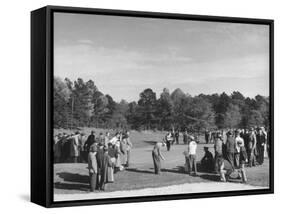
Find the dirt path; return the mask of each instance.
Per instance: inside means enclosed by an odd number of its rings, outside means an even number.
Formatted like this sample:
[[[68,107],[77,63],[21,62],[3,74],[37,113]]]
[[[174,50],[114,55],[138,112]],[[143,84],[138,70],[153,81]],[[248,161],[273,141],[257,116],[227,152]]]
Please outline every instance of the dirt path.
[[[267,187],[260,187],[243,184],[227,183],[213,182],[208,183],[199,183],[187,184],[175,185],[164,187],[152,188],[148,188],[136,190],[121,191],[107,192],[90,193],[78,194],[54,194],[54,200],[57,201],[80,200],[95,199],[112,198],[127,197],[142,196],[161,195],[165,195],[173,193],[174,194],[198,193],[208,192],[229,191],[251,190],[256,189],[264,189]]]

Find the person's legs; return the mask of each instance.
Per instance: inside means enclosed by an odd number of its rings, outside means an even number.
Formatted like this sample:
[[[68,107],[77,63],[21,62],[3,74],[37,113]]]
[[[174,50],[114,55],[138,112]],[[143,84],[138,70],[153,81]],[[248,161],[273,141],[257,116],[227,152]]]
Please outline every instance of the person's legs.
[[[158,168],[157,174],[161,174],[161,161],[159,156],[157,159],[157,163],[156,161],[157,165],[157,170]]]
[[[264,155],[265,149],[264,151],[264,146],[261,147],[260,161],[260,165],[262,165],[264,162]]]
[[[227,159],[230,163],[233,169],[235,168],[234,165],[234,153],[230,152],[228,152],[226,153]]]
[[[127,157],[126,166],[129,167],[130,163],[130,150],[127,150]]]
[[[189,172],[187,173],[191,174],[192,170],[192,157],[193,156],[189,155],[188,160],[189,165],[188,163],[189,167]]]
[[[189,157],[185,156],[185,172],[188,173],[189,173],[190,170],[189,167],[190,169],[189,164]]]
[[[241,167],[240,171],[241,169],[242,182],[246,183],[247,181],[247,176],[246,175],[244,163],[242,165],[241,163]]]
[[[96,181],[96,189],[99,190],[101,189],[101,178],[100,169],[98,173],[97,172]]]
[[[252,154],[252,165],[255,166],[256,166],[256,157],[253,151]]]
[[[167,147],[167,151],[170,151],[170,141],[167,141],[166,145]]]
[[[240,154],[238,153],[236,153],[234,154],[235,166],[238,168],[240,164],[239,165],[240,160],[239,162],[240,158]]]
[[[253,158],[251,153],[253,153],[249,150],[247,151],[248,165],[250,167],[252,167],[253,163],[252,160]]]
[[[196,155],[193,155],[193,162],[194,172],[196,176],[197,174],[197,170],[196,159]]]
[[[225,175],[226,171],[222,169],[220,171],[220,179],[222,182],[226,182],[226,178]]]
[[[97,183],[97,174],[93,173],[90,173],[90,190],[91,192],[95,191]]]
[[[106,178],[107,169],[105,168],[104,168],[101,173],[100,182],[100,190],[105,190]]]
[[[216,151],[215,155],[214,168],[214,169],[217,174],[219,171],[218,158],[218,154]]]
[[[152,154],[153,163],[154,167],[154,171],[156,175],[157,173],[157,167],[156,158],[154,154]]]

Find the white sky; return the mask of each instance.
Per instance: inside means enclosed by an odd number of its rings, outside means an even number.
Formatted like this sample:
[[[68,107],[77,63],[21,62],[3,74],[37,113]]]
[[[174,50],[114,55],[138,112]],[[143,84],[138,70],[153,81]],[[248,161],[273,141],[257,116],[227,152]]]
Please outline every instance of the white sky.
[[[185,92],[192,95],[230,92],[238,90],[246,96],[253,97],[258,94],[269,96],[269,27],[265,25],[222,23],[195,21],[188,21],[161,19],[122,17],[114,16],[55,13],[54,26],[54,75],[63,78],[67,77],[74,80],[80,77],[85,81],[92,79],[103,94],[110,94],[116,102],[124,99],[128,101],[138,100],[140,92],[147,88],[151,88],[159,95],[165,86],[172,92],[175,88],[180,88]]]

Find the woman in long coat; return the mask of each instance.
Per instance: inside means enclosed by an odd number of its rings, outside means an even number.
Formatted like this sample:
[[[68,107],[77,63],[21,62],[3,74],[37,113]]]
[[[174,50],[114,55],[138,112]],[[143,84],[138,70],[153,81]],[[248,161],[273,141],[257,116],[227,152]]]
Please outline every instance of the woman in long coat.
[[[161,153],[161,147],[162,147],[166,146],[165,142],[157,142],[154,147],[152,151],[152,157],[154,165],[154,168],[155,174],[160,174],[161,170],[161,159],[164,160],[165,160]]]

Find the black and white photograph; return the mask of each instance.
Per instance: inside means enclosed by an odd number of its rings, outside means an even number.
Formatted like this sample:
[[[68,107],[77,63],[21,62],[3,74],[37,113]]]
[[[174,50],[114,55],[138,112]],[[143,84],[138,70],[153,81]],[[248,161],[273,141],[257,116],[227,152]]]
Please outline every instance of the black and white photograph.
[[[243,22],[211,21],[191,19],[159,18],[136,16],[54,12],[53,17],[53,125],[52,147],[53,201],[58,202],[156,196],[236,191],[269,190],[271,178],[271,129],[270,110],[271,106],[270,91],[270,25]]]

